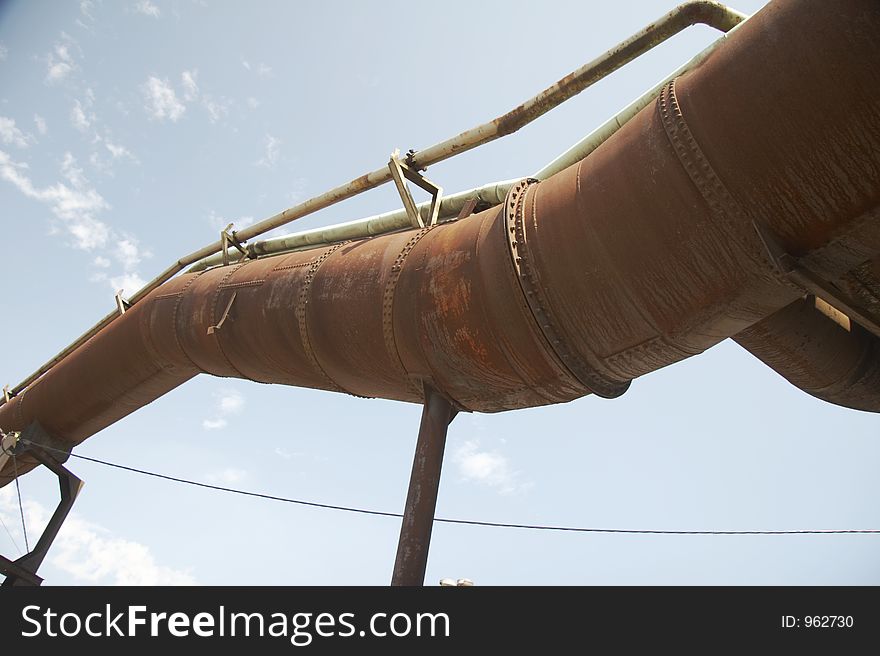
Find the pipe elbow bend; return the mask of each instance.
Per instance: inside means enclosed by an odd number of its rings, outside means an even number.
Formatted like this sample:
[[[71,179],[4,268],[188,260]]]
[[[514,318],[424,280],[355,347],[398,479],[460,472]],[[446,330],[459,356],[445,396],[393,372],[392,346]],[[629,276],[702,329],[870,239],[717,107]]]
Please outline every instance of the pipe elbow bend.
[[[735,341],[798,388],[819,399],[848,408],[872,412],[880,412],[880,339],[853,322],[848,330],[817,310],[814,297],[808,297],[794,302],[735,336]]]

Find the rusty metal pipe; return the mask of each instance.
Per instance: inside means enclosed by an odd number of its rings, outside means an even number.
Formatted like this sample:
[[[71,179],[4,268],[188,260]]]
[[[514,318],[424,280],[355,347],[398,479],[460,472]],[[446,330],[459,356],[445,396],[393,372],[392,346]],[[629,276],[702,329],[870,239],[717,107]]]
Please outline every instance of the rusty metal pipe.
[[[691,25],[702,23],[726,32],[748,17],[713,0],[692,0],[681,5],[603,55],[573,72],[501,117],[416,153],[408,162],[414,169],[422,169],[514,132],[658,44]],[[366,174],[235,233],[235,237],[243,242],[388,182],[392,178],[388,168],[384,167]],[[186,267],[222,251],[222,241],[216,241],[178,260],[128,299],[130,304],[136,303]],[[119,313],[112,312],[11,390],[12,395],[18,394],[113,321]],[[5,403],[5,398],[0,398],[0,407]]]
[[[735,341],[798,388],[819,399],[849,408],[880,413],[880,340],[856,323],[850,323],[848,329],[831,319],[816,308],[816,298],[809,297],[797,301],[735,336]]]
[[[251,258],[285,253],[297,250],[333,244],[342,241],[369,237],[410,228],[411,224],[405,209],[400,209],[348,222],[316,228],[270,239],[249,242],[245,247]],[[447,220],[456,216],[470,199],[477,199],[483,206],[492,207],[501,203],[509,190],[519,179],[498,182],[444,196],[441,200],[440,219]],[[198,262],[187,270],[190,272],[198,272],[222,264],[222,255],[213,255]],[[424,221],[428,218],[429,202],[416,205]]]
[[[880,339],[838,308],[831,307],[817,298],[808,297],[798,301],[742,332],[733,339],[794,385],[814,397],[849,408],[880,413]],[[836,240],[832,248],[836,252],[830,257],[809,257],[810,265],[835,282],[835,288],[858,303],[874,316],[880,314],[880,258],[863,261],[868,253],[864,246],[880,244],[880,215],[875,213],[862,219],[856,235]]]
[[[760,223],[800,265],[833,281],[880,253],[880,3],[870,0],[810,1],[779,0],[761,10],[696,69],[666,86],[655,103],[644,109],[587,158],[542,182],[526,180],[513,187],[502,205],[454,222],[178,276],[154,291],[0,409],[0,429],[19,430],[38,420],[52,436],[73,446],[200,372],[421,403],[426,382],[464,410],[494,412],[569,401],[589,393],[611,398],[624,392],[632,379],[698,353],[778,312],[805,294],[771,263],[755,226]],[[8,467],[0,473],[0,486],[11,479]]]

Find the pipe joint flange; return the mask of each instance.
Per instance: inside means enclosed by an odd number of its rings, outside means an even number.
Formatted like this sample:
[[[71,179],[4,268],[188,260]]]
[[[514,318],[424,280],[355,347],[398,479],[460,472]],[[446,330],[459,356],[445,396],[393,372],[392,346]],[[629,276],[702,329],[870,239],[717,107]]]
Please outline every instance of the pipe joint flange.
[[[548,301],[529,257],[524,226],[524,199],[529,187],[540,182],[535,178],[526,178],[513,186],[509,191],[504,201],[505,231],[514,268],[519,284],[532,315],[550,348],[571,375],[592,393],[604,398],[615,398],[623,394],[629,387],[630,381],[620,382],[606,377],[584,361],[566,342],[552,320]]]

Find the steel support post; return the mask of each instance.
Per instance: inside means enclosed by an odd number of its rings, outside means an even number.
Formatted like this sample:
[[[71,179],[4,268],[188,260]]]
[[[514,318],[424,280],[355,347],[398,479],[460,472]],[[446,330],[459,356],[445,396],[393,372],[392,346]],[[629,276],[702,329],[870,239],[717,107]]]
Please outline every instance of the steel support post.
[[[392,579],[391,586],[422,586],[424,581],[448,426],[457,414],[457,410],[450,401],[426,385],[425,398],[404,513]]]
[[[64,467],[55,458],[39,447],[32,446],[26,451],[58,476],[61,498],[60,502],[35,547],[28,553],[14,561],[0,556],[0,574],[7,576],[1,587],[24,586],[39,586],[43,581],[36,573],[42,563],[70,510],[83,484],[81,480]]]

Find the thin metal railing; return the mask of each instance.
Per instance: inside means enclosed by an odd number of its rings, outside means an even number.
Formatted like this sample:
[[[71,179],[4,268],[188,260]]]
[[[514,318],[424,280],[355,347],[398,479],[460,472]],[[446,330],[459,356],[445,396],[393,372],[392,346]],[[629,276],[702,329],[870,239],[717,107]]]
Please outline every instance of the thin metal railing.
[[[420,170],[514,132],[674,35],[695,24],[704,24],[724,32],[729,31],[746,19],[746,15],[711,0],[693,0],[677,7],[599,57],[587,63],[502,116],[413,154],[406,160],[411,168]],[[392,180],[391,170],[384,166],[235,233],[231,236],[241,243]],[[116,319],[121,313],[118,307],[12,389],[5,389],[0,406],[18,394]],[[133,305],[187,267],[224,250],[225,242],[221,239],[180,258],[128,299],[127,306]]]
[[[347,240],[360,239],[410,228],[411,224],[406,209],[398,209],[355,220],[311,229],[269,239],[249,242],[245,248],[250,258],[274,255],[317,247]],[[728,37],[733,30],[730,30],[687,62],[664,77],[656,84],[544,167],[530,176],[540,180],[549,177],[588,156],[654,100],[669,81],[695,68],[709,57]],[[468,200],[475,199],[488,208],[502,203],[509,189],[522,178],[516,178],[487,184],[443,197],[440,203],[438,221],[444,221],[457,216]],[[223,263],[222,255],[218,254],[201,260],[187,270],[197,272]],[[431,202],[423,202],[416,206],[423,219],[427,219]]]

